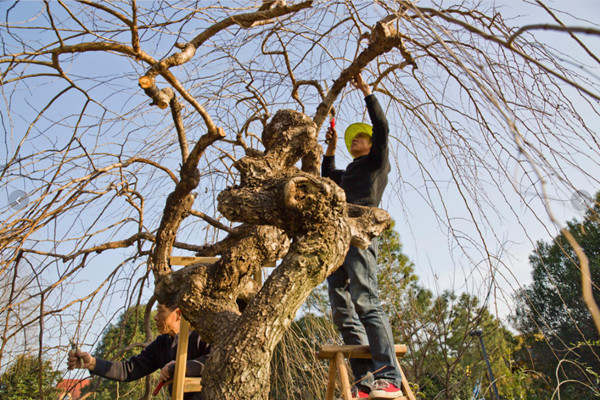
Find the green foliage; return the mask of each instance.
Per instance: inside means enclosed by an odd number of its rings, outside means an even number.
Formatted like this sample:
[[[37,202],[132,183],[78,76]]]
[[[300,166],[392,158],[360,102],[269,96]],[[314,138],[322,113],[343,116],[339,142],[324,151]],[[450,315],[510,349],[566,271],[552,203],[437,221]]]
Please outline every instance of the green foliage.
[[[144,324],[145,304],[128,308],[119,318],[118,322],[109,326],[105,331],[99,344],[94,354],[95,357],[113,361],[125,360],[138,353],[147,345]],[[118,398],[124,400],[135,400],[140,399],[145,391],[145,379],[132,382],[117,382],[102,378],[96,376],[92,385],[83,390],[86,392],[90,391],[96,393],[95,400],[110,400]],[[152,390],[158,382],[158,376],[156,372],[152,375],[150,383]],[[168,399],[167,390],[162,390],[160,395],[154,399],[159,400]],[[153,338],[158,334],[154,322],[151,323]]]
[[[5,400],[36,400],[41,398],[39,387],[39,375],[42,374],[42,391],[44,398],[53,400],[58,396],[58,391],[56,385],[61,377],[61,372],[53,370],[50,362],[43,360],[41,366],[37,356],[29,355],[23,355],[18,357],[14,363],[10,366],[0,378],[0,399]]]
[[[554,238],[553,243],[538,242],[529,260],[533,270],[532,274],[533,282],[516,294],[517,307],[513,322],[523,337],[523,348],[521,356],[524,365],[543,374],[556,386],[560,384],[560,393],[567,398],[581,398],[600,397],[600,391],[597,381],[597,375],[589,371],[600,371],[600,356],[599,335],[595,328],[591,315],[583,300],[581,285],[581,276],[576,255],[564,236],[560,234]],[[598,193],[595,206],[586,213],[582,221],[573,220],[567,224],[567,228],[581,246],[588,258],[592,281],[596,283],[592,290],[595,301],[600,303],[600,290],[597,285],[600,280],[600,193]]]
[[[379,280],[380,296],[389,317],[396,343],[406,343],[410,351],[402,362],[409,381],[415,385],[415,392],[420,399],[470,399],[475,386],[479,381],[485,398],[490,398],[492,389],[489,383],[486,366],[480,348],[479,340],[470,336],[470,332],[476,328],[482,329],[484,341],[500,395],[512,399],[534,399],[537,393],[536,378],[518,368],[513,357],[518,343],[511,333],[473,296],[466,294],[457,295],[449,290],[436,297],[431,291],[420,286],[411,261],[403,253],[398,234],[390,228],[380,236],[379,266]]]

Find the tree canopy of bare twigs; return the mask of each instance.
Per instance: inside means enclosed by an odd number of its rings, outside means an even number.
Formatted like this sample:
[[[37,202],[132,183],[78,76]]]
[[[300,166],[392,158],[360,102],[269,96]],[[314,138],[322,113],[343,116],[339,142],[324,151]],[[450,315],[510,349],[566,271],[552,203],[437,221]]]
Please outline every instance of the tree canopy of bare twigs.
[[[346,87],[349,80],[360,70],[386,109],[390,120],[394,207],[404,204],[399,192],[414,191],[429,207],[457,254],[482,273],[491,292],[514,271],[501,259],[504,242],[497,227],[507,220],[523,226],[526,213],[552,233],[561,227],[550,206],[551,196],[575,192],[581,180],[598,186],[599,141],[597,120],[600,90],[594,70],[600,61],[584,38],[599,36],[598,25],[570,27],[563,22],[564,15],[540,0],[534,3],[554,22],[516,26],[491,4],[480,1],[327,1],[203,2],[57,0],[40,2],[2,2],[0,82],[4,136],[0,172],[2,191],[15,198],[0,208],[0,330],[0,364],[3,368],[19,351],[66,349],[68,336],[93,345],[95,320],[110,321],[112,315],[154,292],[159,300],[174,296],[193,326],[215,345],[203,379],[206,398],[260,399],[268,395],[269,362],[273,349],[307,295],[339,264],[351,242],[364,246],[386,226],[389,217],[381,210],[347,206],[343,192],[327,179],[318,177],[321,153],[318,133],[334,107],[339,121],[350,122],[362,116],[362,99]],[[552,30],[567,36],[582,59],[576,61],[535,39],[539,30]],[[169,263],[170,255],[220,255],[220,262],[175,270]],[[570,244],[578,253],[573,268],[581,268],[584,296],[591,290],[586,257],[573,238]],[[260,288],[253,279],[262,266],[277,261],[277,267]],[[600,312],[589,294],[585,299],[600,332]]]

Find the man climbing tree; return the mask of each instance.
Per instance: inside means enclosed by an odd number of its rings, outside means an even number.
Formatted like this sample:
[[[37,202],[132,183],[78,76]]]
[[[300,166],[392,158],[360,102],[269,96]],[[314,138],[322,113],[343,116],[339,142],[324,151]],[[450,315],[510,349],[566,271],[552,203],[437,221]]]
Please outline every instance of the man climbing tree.
[[[181,318],[181,310],[174,305],[158,304],[155,322],[160,335],[139,354],[121,362],[113,362],[101,359],[79,350],[70,351],[68,361],[68,369],[80,368],[89,370],[92,374],[119,381],[132,381],[147,376],[160,368],[160,382],[169,382],[173,375]],[[186,376],[200,376],[204,367],[204,361],[209,351],[209,346],[201,340],[197,332],[193,331],[189,335],[188,352],[188,361],[186,367]],[[189,400],[200,399],[199,393],[186,393],[184,399]]]
[[[342,265],[328,277],[329,294],[334,320],[347,345],[370,345],[372,359],[350,359],[354,376],[358,383],[353,389],[354,398],[393,399],[403,395],[400,388],[402,379],[395,358],[393,337],[387,317],[384,313],[378,296],[377,279],[377,244],[373,242],[366,250],[351,246]],[[363,93],[373,127],[363,123],[355,123],[346,128],[345,141],[349,151],[354,159],[345,170],[336,170],[334,157],[337,141],[337,134],[332,123],[328,129],[326,139],[328,144],[322,164],[322,175],[332,179],[343,188],[349,203],[374,207],[378,206],[387,183],[387,176],[390,170],[388,155],[388,124],[382,108],[359,72],[353,79],[352,84]],[[368,382],[365,378],[370,371],[375,377],[374,382]]]

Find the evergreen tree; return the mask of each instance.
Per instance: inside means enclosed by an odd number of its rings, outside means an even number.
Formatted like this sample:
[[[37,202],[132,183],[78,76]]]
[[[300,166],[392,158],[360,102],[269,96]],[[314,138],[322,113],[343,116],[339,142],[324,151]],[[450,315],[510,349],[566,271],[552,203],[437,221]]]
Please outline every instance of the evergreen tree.
[[[578,260],[573,249],[568,243],[564,235],[560,234],[550,243],[539,241],[529,259],[532,269],[533,282],[516,294],[517,308],[514,318],[515,326],[523,336],[524,346],[521,359],[531,368],[544,374],[555,386],[561,383],[560,388],[561,394],[569,398],[587,398],[591,396],[600,397],[600,387],[598,375],[600,368],[600,338],[582,296],[581,277]],[[582,221],[575,220],[568,222],[567,228],[581,246],[588,258],[593,285],[592,292],[596,303],[600,303],[600,290],[598,286],[600,279],[600,193],[597,193],[596,203],[585,215]]]
[[[50,362],[46,360],[42,360],[41,366],[37,356],[25,354],[18,357],[14,363],[4,372],[0,378],[0,399],[5,400],[37,400],[42,398],[39,385],[39,380],[40,372],[42,375],[42,391],[44,399],[56,399],[58,392],[56,386],[61,376],[60,372],[53,369]]]
[[[403,252],[398,233],[391,227],[379,237],[379,286],[385,309],[389,317],[396,343],[405,343],[409,350],[405,359],[401,361],[409,381],[417,386],[417,396],[426,399],[440,399],[471,398],[474,386],[480,383],[485,396],[489,398],[491,389],[478,339],[471,337],[470,332],[477,327],[483,330],[483,337],[500,394],[510,399],[533,399],[548,393],[539,389],[536,377],[524,373],[514,361],[514,353],[519,343],[500,321],[490,314],[485,305],[481,305],[477,298],[468,294],[458,295],[448,290],[437,297],[429,290],[419,285],[418,278],[414,272],[414,265]]]

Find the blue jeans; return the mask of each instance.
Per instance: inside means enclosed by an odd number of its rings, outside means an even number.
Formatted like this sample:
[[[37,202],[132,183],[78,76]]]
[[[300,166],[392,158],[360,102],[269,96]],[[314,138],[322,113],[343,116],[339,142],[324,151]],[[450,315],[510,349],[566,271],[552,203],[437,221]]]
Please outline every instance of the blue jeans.
[[[328,277],[328,289],[334,322],[340,331],[346,345],[369,345],[372,358],[368,359],[351,358],[350,363],[355,379],[359,380],[369,372],[374,372],[375,379],[386,379],[400,388],[401,382],[401,375],[397,365],[394,348],[394,341],[387,315],[383,311],[378,293],[377,278],[377,244],[373,242],[365,251],[351,245],[342,266]]]

